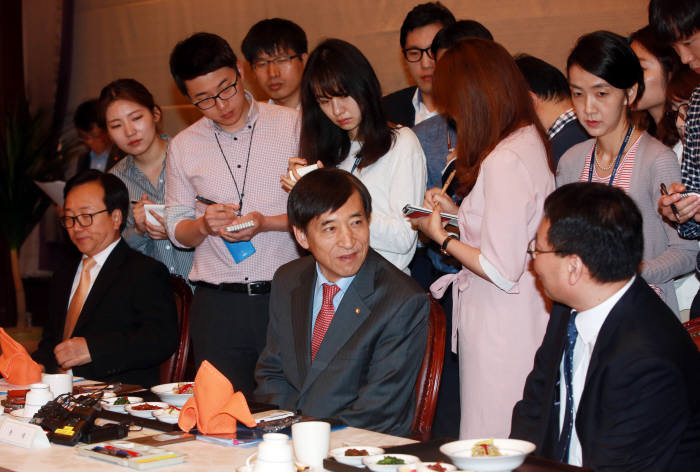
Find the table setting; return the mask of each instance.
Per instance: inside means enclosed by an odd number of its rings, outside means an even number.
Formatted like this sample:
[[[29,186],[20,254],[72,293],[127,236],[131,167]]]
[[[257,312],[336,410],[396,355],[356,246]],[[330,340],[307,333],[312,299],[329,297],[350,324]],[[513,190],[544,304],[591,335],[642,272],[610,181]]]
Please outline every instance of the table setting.
[[[0,362],[7,384],[29,385],[29,389],[9,390],[3,401],[6,411],[0,418],[0,454],[7,471],[38,471],[68,468],[74,471],[93,470],[99,464],[101,470],[145,469],[184,470],[180,464],[185,463],[187,470],[255,472],[327,471],[332,472],[371,471],[376,472],[485,471],[548,472],[585,470],[529,456],[535,445],[521,441],[485,438],[468,441],[437,440],[421,443],[408,439],[345,426],[337,421],[305,417],[276,409],[275,405],[250,404],[219,371],[206,361],[200,367],[193,382],[169,383],[146,389],[139,386],[81,380],[76,383],[70,374],[40,374],[20,350],[6,349]],[[482,447],[486,453],[498,450],[501,456],[481,455]]]

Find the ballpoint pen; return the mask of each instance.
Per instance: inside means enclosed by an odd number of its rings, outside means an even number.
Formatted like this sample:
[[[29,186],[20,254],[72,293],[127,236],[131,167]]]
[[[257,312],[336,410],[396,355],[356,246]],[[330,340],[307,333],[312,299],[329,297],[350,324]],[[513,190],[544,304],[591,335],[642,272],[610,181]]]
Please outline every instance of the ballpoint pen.
[[[676,217],[678,221],[679,223],[681,218],[679,212],[675,204],[671,203],[670,207],[675,217]],[[660,183],[660,190],[662,195],[667,196],[669,195],[668,191],[664,183]]]

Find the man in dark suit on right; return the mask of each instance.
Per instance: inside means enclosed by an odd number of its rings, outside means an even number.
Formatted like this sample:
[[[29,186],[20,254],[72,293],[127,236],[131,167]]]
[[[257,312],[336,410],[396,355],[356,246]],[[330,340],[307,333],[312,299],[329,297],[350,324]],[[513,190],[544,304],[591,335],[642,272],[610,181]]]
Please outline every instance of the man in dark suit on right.
[[[369,222],[371,211],[371,198],[366,188],[356,177],[341,169],[327,168],[313,171],[299,180],[289,195],[288,216],[297,241],[312,254],[282,266],[273,277],[270,301],[270,316],[266,345],[256,367],[257,399],[290,410],[313,416],[338,418],[349,425],[395,435],[409,435],[415,406],[414,386],[424,353],[427,337],[429,306],[428,297],[418,284],[369,247]]]
[[[526,381],[523,399],[514,407],[511,437],[529,440],[537,445],[536,454],[600,471],[700,471],[700,353],[679,321],[662,300],[637,273],[642,260],[643,246],[642,217],[634,203],[622,190],[601,184],[573,183],[557,189],[544,201],[545,216],[528,251],[533,259],[533,266],[547,295],[556,302],[541,346],[536,355],[533,369]]]

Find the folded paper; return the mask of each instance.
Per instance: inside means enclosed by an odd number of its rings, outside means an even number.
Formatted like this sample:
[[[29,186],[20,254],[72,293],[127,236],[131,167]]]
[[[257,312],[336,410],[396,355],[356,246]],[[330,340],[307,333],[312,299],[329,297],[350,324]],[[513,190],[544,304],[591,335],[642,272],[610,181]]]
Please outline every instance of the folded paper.
[[[226,434],[235,433],[237,420],[249,427],[255,427],[256,423],[250,412],[246,399],[241,392],[235,392],[233,387],[229,380],[207,361],[203,361],[197,373],[194,384],[194,396],[187,400],[181,411],[178,422],[179,427],[184,431],[190,431],[195,425],[201,434]]]
[[[0,372],[5,379],[11,384],[20,385],[27,385],[41,381],[41,366],[32,359],[24,347],[5,332],[3,328],[0,328],[0,348],[2,352],[0,355]]]

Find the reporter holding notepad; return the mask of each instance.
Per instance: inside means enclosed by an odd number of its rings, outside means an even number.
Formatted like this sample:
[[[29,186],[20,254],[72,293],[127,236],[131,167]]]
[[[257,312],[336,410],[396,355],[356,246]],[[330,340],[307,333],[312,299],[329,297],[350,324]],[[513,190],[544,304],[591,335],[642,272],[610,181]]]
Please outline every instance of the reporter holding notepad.
[[[150,92],[140,83],[133,79],[119,79],[105,86],[101,92],[98,104],[99,116],[113,142],[128,155],[109,171],[118,177],[125,183],[132,201],[129,210],[125,229],[121,235],[130,247],[165,264],[170,273],[178,275],[187,280],[193,259],[193,251],[180,249],[170,242],[164,226],[163,216],[151,210],[149,216],[145,204],[165,204],[165,167],[168,151],[168,141],[166,135],[158,135],[157,126],[162,116],[160,107],[156,105]]]
[[[458,347],[461,415],[460,438],[506,437],[510,430],[510,411],[520,396],[537,348],[541,341],[548,319],[544,300],[536,288],[534,276],[529,270],[528,246],[542,217],[544,199],[555,187],[545,144],[546,137],[532,106],[527,85],[509,53],[494,41],[471,37],[461,41],[439,59],[433,83],[433,92],[438,108],[455,121],[457,127],[456,168],[461,194],[465,196],[459,208],[437,188],[427,192],[423,207],[433,208],[433,215],[417,220],[421,231],[462,264],[461,272],[443,276],[431,286],[432,294],[440,298],[452,283],[453,299],[452,350]],[[461,237],[448,236],[435,211],[458,213]]]

